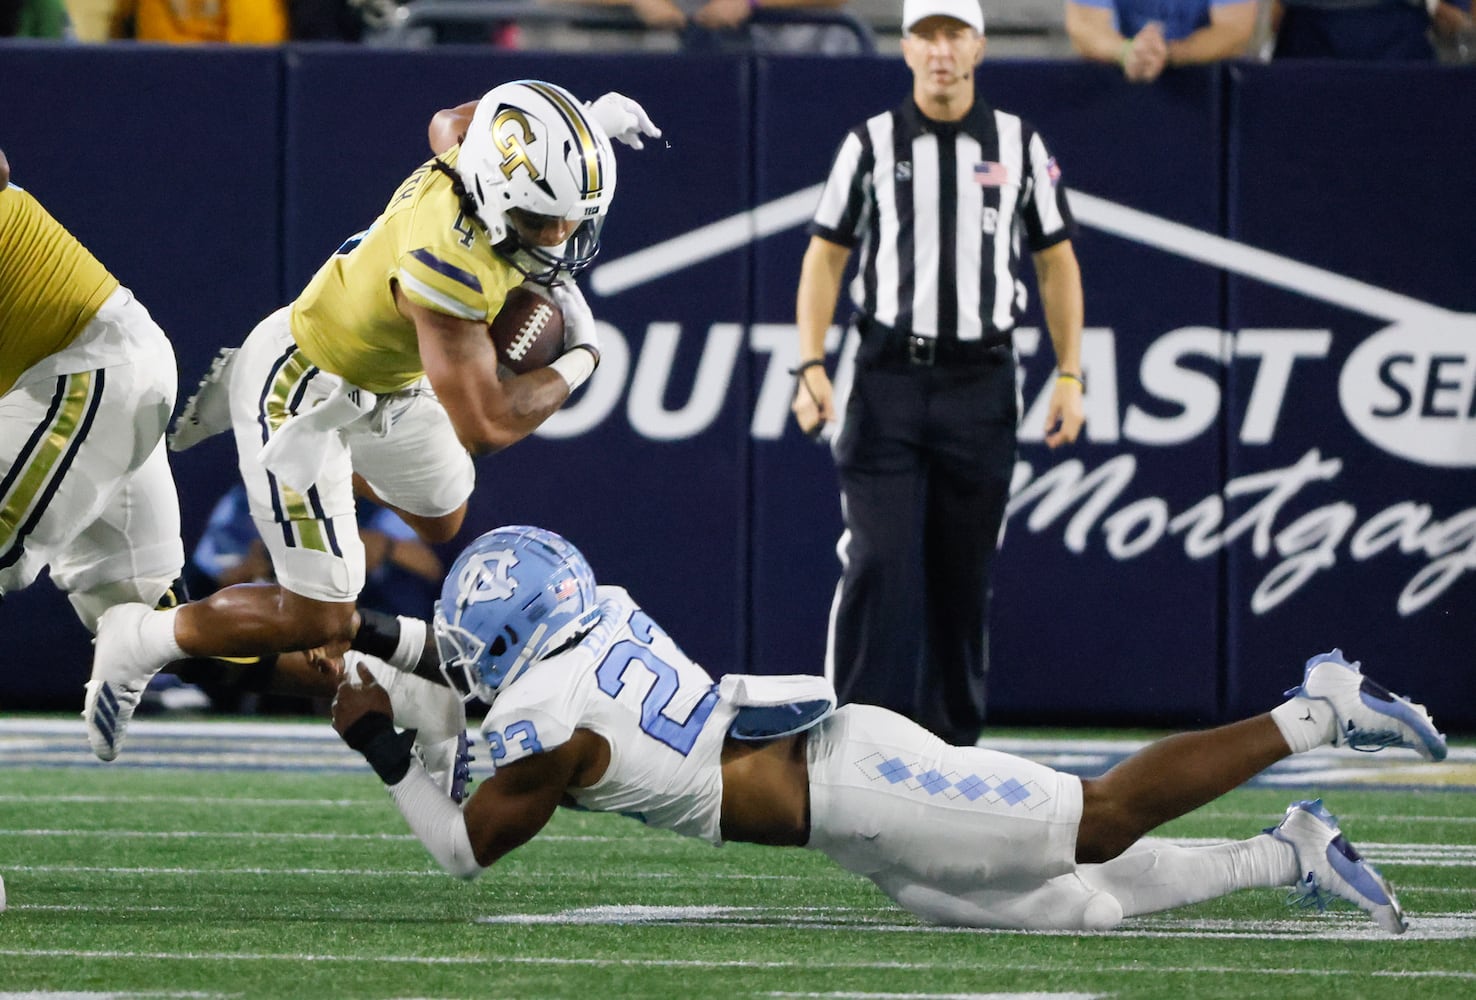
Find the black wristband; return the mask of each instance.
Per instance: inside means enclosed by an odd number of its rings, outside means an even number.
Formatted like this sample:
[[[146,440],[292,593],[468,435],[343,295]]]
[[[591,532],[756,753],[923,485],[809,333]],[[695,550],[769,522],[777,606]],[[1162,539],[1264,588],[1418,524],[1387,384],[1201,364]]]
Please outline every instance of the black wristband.
[[[397,733],[390,717],[380,712],[370,712],[359,718],[343,735],[344,742],[362,755],[385,784],[391,786],[398,784],[408,771],[411,759],[410,754],[416,734],[415,729]]]
[[[388,661],[396,651],[400,638],[401,628],[398,617],[371,609],[361,608],[357,610],[360,617],[360,625],[350,644],[350,648],[372,655],[380,659]]]
[[[800,363],[795,367],[788,370],[788,373],[793,376],[800,376],[808,369],[814,367],[823,367],[825,363],[824,359],[812,359]]]

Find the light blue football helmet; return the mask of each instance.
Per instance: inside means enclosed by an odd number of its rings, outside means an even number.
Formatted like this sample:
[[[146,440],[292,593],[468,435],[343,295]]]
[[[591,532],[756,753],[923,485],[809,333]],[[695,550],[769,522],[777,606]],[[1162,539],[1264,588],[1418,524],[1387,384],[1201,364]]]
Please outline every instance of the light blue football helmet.
[[[481,535],[458,556],[447,575],[434,611],[433,628],[443,673],[452,687],[468,697],[473,695],[490,704],[497,694],[540,658],[560,649],[596,624],[601,617],[592,570],[580,552],[564,538],[550,531],[530,526],[503,526]]]

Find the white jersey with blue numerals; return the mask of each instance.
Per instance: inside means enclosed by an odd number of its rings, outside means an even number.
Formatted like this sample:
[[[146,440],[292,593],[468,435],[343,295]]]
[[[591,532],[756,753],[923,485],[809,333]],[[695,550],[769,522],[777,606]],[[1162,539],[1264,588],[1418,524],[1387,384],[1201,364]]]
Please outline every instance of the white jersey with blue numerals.
[[[610,763],[603,777],[590,788],[570,789],[571,797],[584,809],[630,814],[650,825],[721,844],[721,751],[733,713],[727,703],[720,703],[713,678],[682,652],[675,642],[640,609],[622,587],[598,587],[602,618],[594,630],[574,649],[534,664],[498,696],[481,727],[496,767],[567,742],[576,729],[590,729],[605,738],[610,748]]]

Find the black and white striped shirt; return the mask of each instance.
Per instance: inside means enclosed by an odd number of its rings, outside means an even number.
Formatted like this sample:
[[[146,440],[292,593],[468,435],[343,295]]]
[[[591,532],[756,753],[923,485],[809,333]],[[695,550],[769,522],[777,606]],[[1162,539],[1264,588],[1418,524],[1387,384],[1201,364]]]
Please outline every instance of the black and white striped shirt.
[[[859,268],[850,289],[852,301],[866,318],[904,333],[967,342],[1010,331],[1025,309],[1025,288],[1018,278],[1022,238],[1032,253],[1070,238],[1075,228],[1056,164],[1038,133],[1018,116],[992,109],[977,99],[965,119],[954,124],[925,119],[910,96],[900,107],[875,116],[849,132],[838,152],[808,233],[846,247],[862,246]]]

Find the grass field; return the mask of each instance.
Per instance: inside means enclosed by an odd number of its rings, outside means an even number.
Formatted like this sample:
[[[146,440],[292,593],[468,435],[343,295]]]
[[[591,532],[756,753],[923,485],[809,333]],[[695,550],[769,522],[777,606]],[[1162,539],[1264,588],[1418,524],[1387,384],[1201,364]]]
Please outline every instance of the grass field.
[[[1312,767],[1279,771],[1164,830],[1172,838],[1240,838],[1276,821],[1289,800],[1323,794],[1355,842],[1394,881],[1414,925],[1402,939],[1384,936],[1359,912],[1320,914],[1288,909],[1280,890],[1260,890],[1126,924],[1102,936],[942,930],[921,925],[863,882],[809,852],[730,845],[718,850],[617,817],[562,812],[545,834],[472,884],[457,882],[436,870],[367,768],[334,741],[325,724],[216,726],[138,722],[119,763],[92,763],[79,720],[0,720],[0,864],[10,907],[0,918],[0,996],[561,998],[904,997],[1339,998],[1476,997],[1476,750],[1457,747],[1447,765],[1413,767],[1413,755],[1317,755]],[[1125,746],[1011,732],[1011,748],[1092,773]]]

